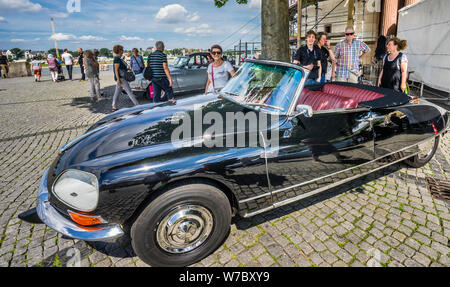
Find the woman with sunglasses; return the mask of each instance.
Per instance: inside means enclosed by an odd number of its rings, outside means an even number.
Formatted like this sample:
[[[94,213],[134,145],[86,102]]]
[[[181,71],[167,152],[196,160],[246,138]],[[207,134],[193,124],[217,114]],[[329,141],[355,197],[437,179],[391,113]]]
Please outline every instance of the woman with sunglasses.
[[[231,77],[235,75],[235,72],[232,66],[228,61],[224,61],[222,57],[223,50],[222,50],[221,46],[217,45],[212,45],[210,54],[214,61],[208,66],[208,80],[205,89],[205,93],[212,93],[220,91],[226,84],[231,76]]]

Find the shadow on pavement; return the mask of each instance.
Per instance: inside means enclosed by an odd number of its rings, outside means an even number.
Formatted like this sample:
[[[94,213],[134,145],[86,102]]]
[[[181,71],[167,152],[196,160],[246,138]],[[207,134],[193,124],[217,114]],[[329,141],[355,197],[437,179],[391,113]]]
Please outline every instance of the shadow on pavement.
[[[258,225],[287,215],[306,208],[319,202],[325,201],[332,198],[349,191],[351,193],[363,193],[361,186],[367,183],[389,175],[392,176],[405,166],[401,164],[395,164],[378,171],[336,187],[312,196],[305,198],[284,206],[271,210],[249,218],[234,217],[232,223],[236,224],[237,230],[245,230]]]

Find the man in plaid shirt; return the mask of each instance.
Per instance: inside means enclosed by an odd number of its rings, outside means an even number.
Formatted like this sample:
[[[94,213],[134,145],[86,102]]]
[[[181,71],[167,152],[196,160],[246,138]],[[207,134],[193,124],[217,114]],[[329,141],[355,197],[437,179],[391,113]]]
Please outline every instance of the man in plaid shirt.
[[[363,42],[355,39],[355,32],[353,27],[350,26],[345,29],[345,39],[336,45],[335,52],[335,57],[337,61],[337,69],[333,64],[332,77],[338,81],[343,82],[358,83],[358,78],[360,73],[359,64],[360,60],[370,52],[370,48]]]

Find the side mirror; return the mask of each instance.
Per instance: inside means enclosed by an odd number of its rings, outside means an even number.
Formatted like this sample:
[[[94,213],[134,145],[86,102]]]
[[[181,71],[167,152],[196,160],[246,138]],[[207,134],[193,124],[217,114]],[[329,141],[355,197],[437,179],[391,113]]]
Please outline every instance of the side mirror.
[[[305,105],[297,105],[296,110],[297,111],[296,115],[303,115],[308,118],[311,118],[313,115],[313,110],[311,106]]]

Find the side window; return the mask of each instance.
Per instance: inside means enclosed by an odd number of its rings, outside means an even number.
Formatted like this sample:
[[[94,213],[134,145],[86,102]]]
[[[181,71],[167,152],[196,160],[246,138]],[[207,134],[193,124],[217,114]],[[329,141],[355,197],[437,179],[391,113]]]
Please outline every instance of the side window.
[[[208,67],[209,63],[208,58],[205,56],[201,56],[202,60],[202,66],[204,67]]]
[[[200,55],[194,55],[196,56],[192,56],[189,61],[189,66],[191,66],[193,68],[197,68],[201,67],[202,64],[201,61]]]

